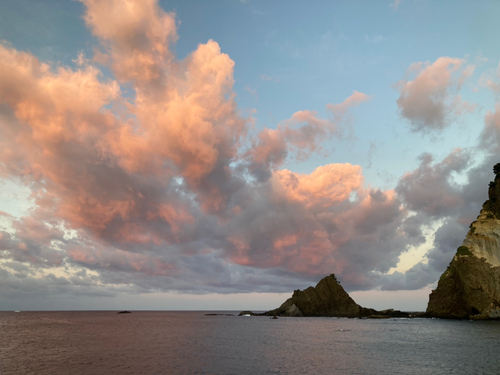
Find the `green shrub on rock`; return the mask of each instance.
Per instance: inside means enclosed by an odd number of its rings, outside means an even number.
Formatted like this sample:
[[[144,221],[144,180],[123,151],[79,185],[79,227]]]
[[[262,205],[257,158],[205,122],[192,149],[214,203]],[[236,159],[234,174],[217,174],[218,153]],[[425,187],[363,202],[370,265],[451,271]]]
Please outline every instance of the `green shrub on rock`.
[[[467,246],[460,246],[457,250],[457,255],[460,256],[471,256],[472,254]]]
[[[497,163],[493,168],[493,170],[496,175],[500,174],[500,163]]]

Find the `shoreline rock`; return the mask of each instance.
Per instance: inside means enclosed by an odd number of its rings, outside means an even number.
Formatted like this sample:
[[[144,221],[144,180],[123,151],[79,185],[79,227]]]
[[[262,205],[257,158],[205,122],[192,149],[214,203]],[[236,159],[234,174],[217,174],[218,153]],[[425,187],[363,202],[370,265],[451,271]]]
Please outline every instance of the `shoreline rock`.
[[[446,271],[441,276],[437,287],[431,294],[425,316],[429,317],[451,319],[472,319],[477,320],[500,319],[500,181],[500,163],[494,166],[495,179],[489,185],[488,195],[489,199],[484,203],[477,220],[470,225],[470,229],[462,245],[458,249]]]

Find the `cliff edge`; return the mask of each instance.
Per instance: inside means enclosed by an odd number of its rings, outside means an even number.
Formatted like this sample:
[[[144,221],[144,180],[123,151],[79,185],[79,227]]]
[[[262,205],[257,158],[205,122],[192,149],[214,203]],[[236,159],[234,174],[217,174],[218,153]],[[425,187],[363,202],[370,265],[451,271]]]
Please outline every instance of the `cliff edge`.
[[[430,317],[464,319],[500,319],[500,163],[493,168],[495,175],[494,181],[490,182],[488,193],[489,199],[484,203],[481,211],[476,221],[471,224],[470,229],[462,245],[458,249],[448,268],[442,275],[435,290],[430,294],[426,315]]]

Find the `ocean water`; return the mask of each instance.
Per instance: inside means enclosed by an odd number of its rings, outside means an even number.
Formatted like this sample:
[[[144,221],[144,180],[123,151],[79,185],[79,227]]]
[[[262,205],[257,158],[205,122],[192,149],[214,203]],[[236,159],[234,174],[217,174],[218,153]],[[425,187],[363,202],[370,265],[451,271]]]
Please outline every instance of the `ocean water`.
[[[203,312],[134,312],[130,314],[118,314],[111,312],[0,312],[0,374],[350,374],[500,374],[500,321],[489,322],[456,321],[421,319],[397,319],[373,320],[322,318],[281,318],[273,321],[267,317],[208,316]]]

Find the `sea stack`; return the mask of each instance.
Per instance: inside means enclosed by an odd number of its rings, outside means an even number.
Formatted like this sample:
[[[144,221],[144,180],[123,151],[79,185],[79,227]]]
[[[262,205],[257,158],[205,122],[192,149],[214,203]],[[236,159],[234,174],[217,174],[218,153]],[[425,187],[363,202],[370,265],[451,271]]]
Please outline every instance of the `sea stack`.
[[[332,274],[322,279],[315,287],[310,287],[304,290],[295,290],[291,298],[287,300],[278,308],[265,313],[265,315],[272,316],[318,316],[341,317],[405,317],[409,314],[399,311],[391,310],[379,311],[362,307],[354,301],[338,282],[335,275]]]
[[[500,167],[500,163],[494,166],[495,180],[489,183],[488,199],[483,205],[481,212],[476,221],[471,224],[470,229],[462,245],[458,249],[448,268],[441,277],[435,290],[431,293],[426,313],[430,317],[464,319],[500,319]]]
[[[315,287],[310,287],[304,290],[295,290],[291,298],[287,300],[278,308],[265,314],[267,315],[296,316],[341,316],[352,317],[366,315],[362,313],[363,308],[357,304],[348,294],[338,282],[334,274],[332,274],[322,279]],[[372,315],[374,311],[367,314]]]

